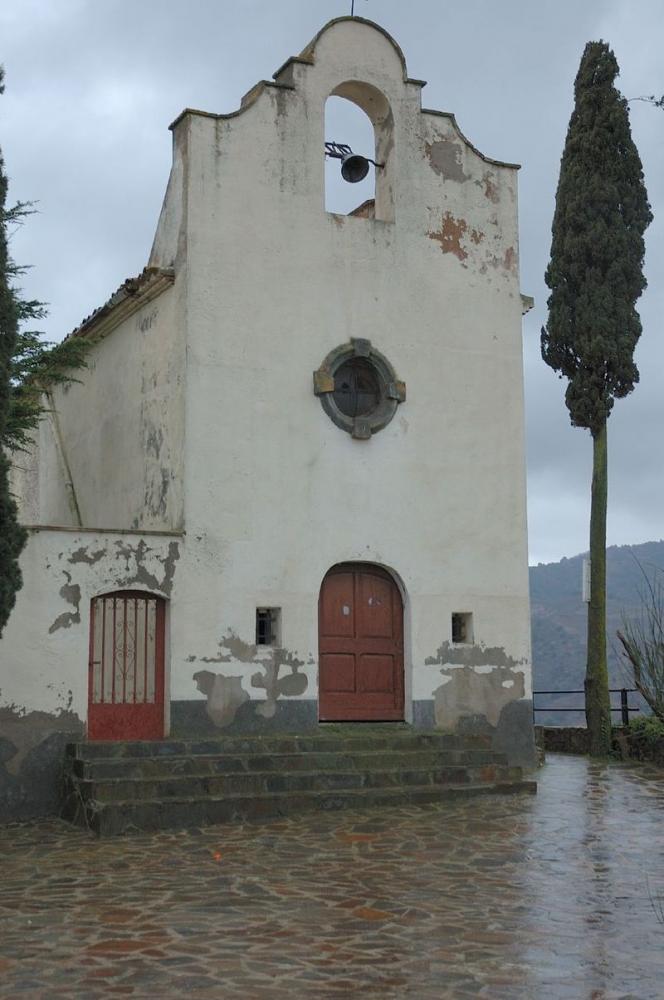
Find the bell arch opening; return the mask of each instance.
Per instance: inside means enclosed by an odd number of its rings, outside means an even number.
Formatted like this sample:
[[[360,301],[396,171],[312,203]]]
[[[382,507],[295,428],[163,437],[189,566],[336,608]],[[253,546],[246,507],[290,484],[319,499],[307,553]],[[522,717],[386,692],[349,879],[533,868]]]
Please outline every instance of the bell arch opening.
[[[366,178],[352,184],[342,178],[339,159],[325,157],[325,210],[337,214],[346,214],[388,222],[394,221],[394,206],[392,176],[393,118],[389,103],[381,91],[369,84],[358,81],[346,81],[334,89],[328,97],[325,106],[325,141],[347,145],[356,154],[371,161]]]

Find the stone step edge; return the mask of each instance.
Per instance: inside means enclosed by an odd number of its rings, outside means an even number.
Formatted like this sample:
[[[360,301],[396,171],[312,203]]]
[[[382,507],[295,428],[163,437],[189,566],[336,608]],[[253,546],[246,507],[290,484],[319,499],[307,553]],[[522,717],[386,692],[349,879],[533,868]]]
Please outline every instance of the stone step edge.
[[[340,740],[360,738],[373,739],[399,739],[423,737],[441,737],[460,740],[482,740],[486,738],[483,734],[462,734],[434,728],[426,729],[406,728],[395,730],[372,730],[358,723],[356,728],[340,730],[332,728],[321,730],[312,728],[299,730],[229,731],[222,728],[217,732],[189,733],[178,736],[170,735],[160,738],[110,738],[88,739],[84,737],[69,742],[73,745],[112,746],[124,744],[152,744],[217,742],[221,740],[302,739],[336,739]]]
[[[68,756],[83,757],[87,751],[92,751],[92,757],[87,759],[106,759],[124,757],[117,751],[126,746],[154,747],[163,750],[139,755],[143,757],[152,755],[167,758],[178,756],[194,756],[199,754],[192,747],[228,743],[232,745],[217,753],[235,752],[231,749],[234,743],[241,744],[254,743],[268,750],[275,743],[296,740],[327,743],[334,742],[339,748],[359,740],[370,742],[385,742],[385,747],[402,742],[420,740],[422,746],[438,745],[444,742],[449,750],[492,750],[489,741],[479,737],[464,737],[448,733],[429,731],[389,734],[381,734],[374,736],[326,734],[307,734],[239,735],[225,737],[168,739],[160,740],[83,741],[68,743],[66,749]],[[178,753],[163,752],[164,747],[178,745]],[[109,750],[109,758],[105,758],[96,751]],[[314,749],[301,752],[315,752]]]
[[[98,777],[76,778],[77,784],[84,789],[94,785],[114,785],[124,782],[139,784],[170,782],[185,782],[202,778],[207,779],[221,779],[237,777],[262,779],[280,777],[292,777],[301,778],[327,776],[325,777],[355,776],[367,773],[374,775],[387,775],[407,773],[409,768],[394,767],[390,768],[385,767],[374,771],[366,772],[362,769],[349,770],[345,769],[322,771],[316,769],[288,771],[273,770],[263,771],[226,771],[213,773],[195,774],[191,773],[162,776],[144,776]],[[464,764],[444,765],[444,769],[462,772],[489,767],[502,767],[517,770],[516,765],[490,763],[473,765]],[[421,773],[434,773],[438,768],[422,766],[413,768],[413,771]],[[453,784],[456,782],[445,782],[445,784]]]
[[[487,762],[498,764],[505,760],[507,755],[503,752],[479,747],[467,748],[424,747],[420,748],[393,748],[338,750],[303,750],[276,752],[265,749],[247,752],[223,751],[208,754],[186,753],[176,755],[164,754],[148,755],[135,757],[123,756],[98,757],[70,756],[71,760],[92,766],[102,763],[115,763],[124,764],[128,766],[142,764],[148,761],[158,761],[167,764],[185,760],[206,761],[230,757],[245,760],[268,756],[278,761],[315,756],[335,756],[344,755],[349,757],[362,756],[370,757],[386,754],[398,754],[405,757],[409,755],[468,754],[477,754],[490,755],[497,759]]]
[[[386,766],[379,761],[365,761],[353,766],[351,762],[344,761],[333,765],[318,765],[305,768],[296,768],[284,766],[284,762],[278,762],[276,767],[269,769],[234,768],[230,770],[209,770],[199,769],[187,771],[179,771],[171,769],[160,769],[160,773],[141,774],[134,777],[130,774],[121,774],[105,776],[94,773],[94,767],[85,767],[85,774],[78,774],[74,771],[68,772],[80,782],[99,782],[128,780],[159,780],[190,779],[235,776],[301,774],[317,774],[326,775],[344,773],[371,773],[401,771],[426,771],[444,769],[475,769],[489,767],[505,767],[514,766],[503,756],[498,760],[441,762],[429,761],[422,763],[406,760],[401,761],[398,765]],[[127,764],[128,769],[137,765]],[[143,765],[146,759],[139,759]]]
[[[330,798],[346,797],[359,799],[386,796],[396,797],[405,792],[408,796],[427,795],[439,795],[443,797],[452,797],[457,793],[461,796],[493,792],[507,794],[518,793],[537,794],[537,781],[525,780],[479,784],[396,786],[374,788],[310,790],[279,792],[253,793],[233,793],[229,795],[162,799],[104,801],[88,799],[85,804],[96,814],[113,810],[184,805],[195,803],[228,803],[259,802],[265,800],[274,800]]]

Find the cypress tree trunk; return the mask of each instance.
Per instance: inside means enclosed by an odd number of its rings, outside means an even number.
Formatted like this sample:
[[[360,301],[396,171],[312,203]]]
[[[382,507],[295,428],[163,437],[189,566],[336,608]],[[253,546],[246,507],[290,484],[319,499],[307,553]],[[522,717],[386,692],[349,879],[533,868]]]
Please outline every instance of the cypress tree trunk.
[[[611,719],[606,650],[606,531],[608,470],[607,465],[607,425],[605,420],[600,430],[593,434],[593,466],[590,527],[590,602],[588,608],[587,651],[587,663],[585,683],[585,705],[587,726],[589,731],[590,752],[591,756],[606,756],[611,748]]]

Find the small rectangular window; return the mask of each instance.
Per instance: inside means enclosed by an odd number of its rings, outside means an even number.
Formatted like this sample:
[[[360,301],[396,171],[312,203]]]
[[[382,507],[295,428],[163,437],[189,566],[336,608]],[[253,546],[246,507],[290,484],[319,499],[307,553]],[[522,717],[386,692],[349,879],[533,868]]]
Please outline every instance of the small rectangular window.
[[[472,644],[473,640],[472,613],[466,612],[456,612],[452,614],[452,642],[458,644]]]
[[[256,608],[256,646],[273,646],[279,644],[280,608]]]

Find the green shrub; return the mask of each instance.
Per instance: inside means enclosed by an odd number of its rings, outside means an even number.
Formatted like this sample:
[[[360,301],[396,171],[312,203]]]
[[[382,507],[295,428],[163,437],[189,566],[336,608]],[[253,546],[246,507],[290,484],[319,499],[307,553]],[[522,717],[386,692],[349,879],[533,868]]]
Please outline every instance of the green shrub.
[[[630,721],[627,732],[630,747],[633,752],[634,756],[650,758],[658,753],[664,756],[664,723],[655,716],[641,716]]]

